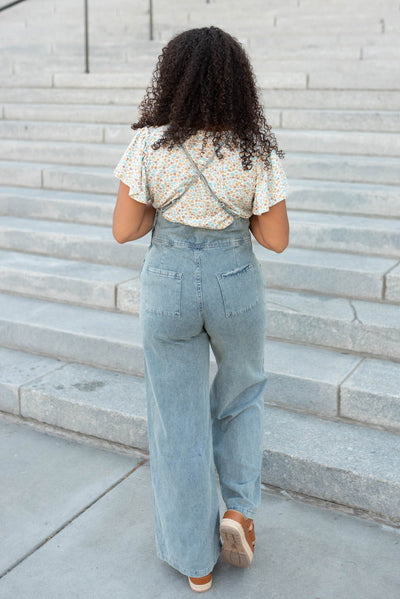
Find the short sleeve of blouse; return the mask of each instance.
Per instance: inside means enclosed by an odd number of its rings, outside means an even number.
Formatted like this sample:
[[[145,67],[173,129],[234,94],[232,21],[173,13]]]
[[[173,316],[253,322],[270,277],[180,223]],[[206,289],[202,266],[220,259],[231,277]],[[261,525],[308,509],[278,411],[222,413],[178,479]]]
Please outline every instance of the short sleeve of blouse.
[[[260,214],[269,211],[270,207],[279,202],[287,198],[288,190],[288,185],[287,178],[279,158],[274,150],[270,155],[271,166],[267,169],[264,164],[260,162],[257,178],[255,194],[253,203],[252,214]]]
[[[142,128],[136,130],[132,140],[119,161],[113,172],[114,176],[121,180],[125,184],[129,187],[129,196],[135,200],[142,203],[146,203],[150,200],[147,184],[143,157],[146,149],[146,129]]]

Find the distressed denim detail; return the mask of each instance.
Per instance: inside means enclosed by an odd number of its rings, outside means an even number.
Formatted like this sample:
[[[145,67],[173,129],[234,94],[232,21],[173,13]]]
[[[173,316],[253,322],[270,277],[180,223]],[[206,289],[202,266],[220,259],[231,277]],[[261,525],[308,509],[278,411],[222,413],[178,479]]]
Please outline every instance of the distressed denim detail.
[[[251,309],[260,299],[260,295],[254,292],[254,287],[258,285],[259,279],[256,267],[252,262],[225,273],[216,274],[220,288],[225,311],[225,316],[229,317]]]

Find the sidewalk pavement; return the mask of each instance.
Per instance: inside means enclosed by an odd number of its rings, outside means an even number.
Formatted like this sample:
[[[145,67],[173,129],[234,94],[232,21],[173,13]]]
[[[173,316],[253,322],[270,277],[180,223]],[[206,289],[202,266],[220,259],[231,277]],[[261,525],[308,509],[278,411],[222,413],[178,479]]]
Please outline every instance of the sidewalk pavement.
[[[36,430],[29,426],[16,423],[2,416],[0,420],[0,450],[2,458],[0,468],[0,599],[180,599],[198,596],[189,587],[187,578],[157,557],[155,551],[152,496],[148,456],[133,451],[127,455]],[[213,588],[202,596],[212,599],[394,599],[400,598],[400,530],[334,510],[294,500],[285,495],[264,490],[261,504],[255,518],[256,546],[254,559],[249,569],[236,568],[219,560],[214,570]],[[225,508],[220,495],[221,516]]]

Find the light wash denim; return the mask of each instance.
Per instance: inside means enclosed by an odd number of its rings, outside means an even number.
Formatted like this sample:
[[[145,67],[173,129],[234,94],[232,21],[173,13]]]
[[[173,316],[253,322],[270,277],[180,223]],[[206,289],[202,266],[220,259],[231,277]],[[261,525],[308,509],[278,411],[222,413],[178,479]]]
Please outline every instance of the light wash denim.
[[[263,394],[267,379],[264,370],[264,346],[266,331],[266,290],[260,265],[253,251],[248,218],[237,218],[225,229],[218,230],[195,227],[169,221],[157,210],[150,243],[140,270],[140,317],[145,363],[149,448],[157,556],[186,576],[201,577],[212,571],[221,551],[219,504],[217,490],[218,479],[226,509],[237,509],[252,519],[261,501],[261,470],[263,447]],[[210,387],[210,345],[219,369]]]

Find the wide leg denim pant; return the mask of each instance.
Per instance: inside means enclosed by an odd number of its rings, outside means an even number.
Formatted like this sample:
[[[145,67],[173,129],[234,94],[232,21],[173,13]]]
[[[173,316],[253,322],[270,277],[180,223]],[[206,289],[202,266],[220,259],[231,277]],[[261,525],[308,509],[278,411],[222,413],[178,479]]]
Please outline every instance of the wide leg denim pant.
[[[226,508],[239,510],[247,517],[253,518],[261,499],[261,469],[263,446],[263,393],[267,379],[264,370],[264,346],[266,330],[266,306],[265,287],[260,265],[253,251],[248,219],[238,219],[222,230],[194,227],[169,221],[157,210],[149,247],[140,271],[140,319],[144,349],[150,466],[152,484],[157,556],[185,575],[199,577],[210,573],[218,559],[221,547],[219,531],[220,518],[215,467]],[[210,346],[215,357],[218,369],[210,389]]]

